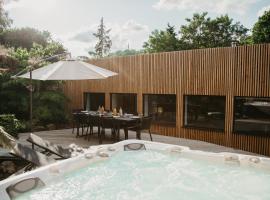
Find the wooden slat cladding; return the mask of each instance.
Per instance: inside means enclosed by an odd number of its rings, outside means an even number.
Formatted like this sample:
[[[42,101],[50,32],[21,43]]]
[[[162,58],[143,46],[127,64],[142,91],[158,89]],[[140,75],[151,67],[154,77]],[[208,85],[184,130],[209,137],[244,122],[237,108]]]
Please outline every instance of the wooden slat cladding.
[[[148,54],[123,57],[108,58],[88,61],[91,63],[119,73],[119,75],[105,80],[77,81],[70,81],[66,83],[65,92],[71,101],[71,108],[81,108],[83,104],[83,92],[105,92],[106,96],[105,100],[107,110],[109,107],[110,97],[109,93],[137,93],[137,105],[139,114],[143,111],[143,94],[176,94],[177,99],[176,108],[176,127],[169,126],[155,125],[152,128],[153,132],[164,135],[205,141],[226,146],[245,150],[270,156],[270,137],[251,136],[236,134],[233,133],[233,122],[234,96],[243,96],[270,97],[270,44],[262,44],[249,46],[205,49],[163,53]],[[226,96],[226,107],[225,132],[220,132],[183,128],[183,123],[184,95],[217,95]]]

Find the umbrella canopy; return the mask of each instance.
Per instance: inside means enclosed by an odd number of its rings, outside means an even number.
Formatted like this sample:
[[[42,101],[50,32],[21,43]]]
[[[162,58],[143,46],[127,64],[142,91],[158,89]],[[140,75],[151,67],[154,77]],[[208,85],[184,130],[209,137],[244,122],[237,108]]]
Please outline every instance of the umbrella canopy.
[[[59,61],[55,63],[51,64],[45,66],[32,71],[32,79],[39,80],[77,80],[98,79],[103,79],[107,78],[111,76],[117,75],[117,73],[96,66],[85,62],[73,60],[68,60],[64,61]],[[24,78],[30,78],[30,74],[29,72],[19,76],[17,77]]]

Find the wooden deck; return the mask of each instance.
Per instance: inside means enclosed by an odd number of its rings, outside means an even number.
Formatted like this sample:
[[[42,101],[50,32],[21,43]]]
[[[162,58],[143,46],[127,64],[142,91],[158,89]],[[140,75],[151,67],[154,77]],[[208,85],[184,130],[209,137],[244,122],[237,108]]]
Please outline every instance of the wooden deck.
[[[153,141],[184,146],[188,146],[192,149],[213,152],[230,152],[243,154],[256,155],[252,153],[236,149],[226,147],[205,142],[192,140],[188,139],[171,137],[152,134],[153,137]],[[99,145],[97,135],[95,135],[88,141],[82,137],[76,138],[74,133],[72,135],[72,129],[62,129],[64,130],[43,131],[33,133],[39,136],[56,144],[59,144],[66,147],[73,143],[74,143],[82,147],[87,148],[92,145]],[[27,145],[30,145],[26,140],[29,134],[30,133],[21,133],[19,136],[19,141]],[[109,132],[107,132],[103,144],[108,144],[113,143],[110,136]],[[142,140],[150,140],[149,134],[142,133]],[[135,139],[135,132],[129,131],[129,139]],[[119,138],[122,140],[124,139],[124,134],[122,131]]]

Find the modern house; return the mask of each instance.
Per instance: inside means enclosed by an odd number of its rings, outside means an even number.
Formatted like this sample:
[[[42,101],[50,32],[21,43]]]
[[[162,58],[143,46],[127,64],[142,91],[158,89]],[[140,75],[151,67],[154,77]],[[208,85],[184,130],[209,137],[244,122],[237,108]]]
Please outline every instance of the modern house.
[[[96,111],[99,105],[104,105],[107,110],[121,107],[127,113],[153,114],[154,120],[152,128],[155,133],[169,136],[199,140],[270,156],[270,44],[259,45],[219,48],[192,50],[164,53],[145,54],[132,56],[107,58],[96,60],[90,60],[89,62],[119,73],[119,75],[105,80],[77,81],[70,81],[66,83],[64,91],[71,100],[71,109],[83,108]]]

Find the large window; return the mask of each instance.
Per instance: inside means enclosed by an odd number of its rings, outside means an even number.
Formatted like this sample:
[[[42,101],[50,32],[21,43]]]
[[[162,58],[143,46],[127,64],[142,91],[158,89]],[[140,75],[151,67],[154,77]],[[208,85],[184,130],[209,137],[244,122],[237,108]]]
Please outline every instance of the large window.
[[[202,128],[220,130],[224,130],[225,114],[225,103],[226,99],[225,96],[215,96],[195,95],[187,95],[183,98],[185,98],[184,120],[184,125],[187,127]]]
[[[153,122],[156,122],[162,124],[168,124],[175,125],[176,121],[176,95],[152,94],[145,94],[144,96],[143,94],[144,107],[143,105],[144,111],[144,115],[152,115],[153,117]]]
[[[98,110],[99,105],[100,106],[104,106],[105,108],[105,93],[84,93],[84,109],[86,110],[90,110],[94,111]]]
[[[117,108],[118,111],[120,108],[121,107],[123,111],[123,113],[136,114],[137,112],[137,95],[132,93],[112,93],[111,96],[111,109]]]
[[[270,137],[270,98],[262,98],[242,97],[235,97],[234,120],[234,132],[244,133],[251,134],[256,134],[269,135]]]

